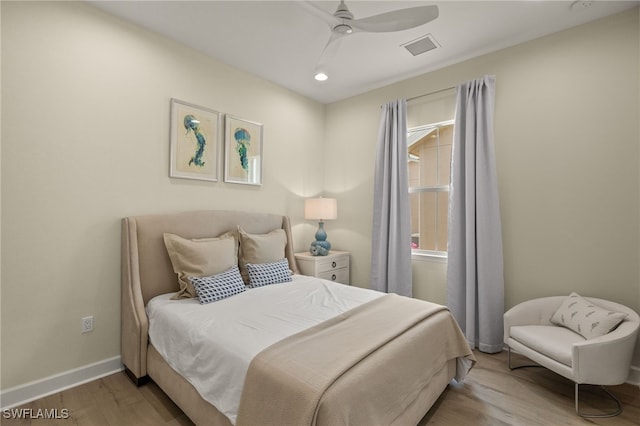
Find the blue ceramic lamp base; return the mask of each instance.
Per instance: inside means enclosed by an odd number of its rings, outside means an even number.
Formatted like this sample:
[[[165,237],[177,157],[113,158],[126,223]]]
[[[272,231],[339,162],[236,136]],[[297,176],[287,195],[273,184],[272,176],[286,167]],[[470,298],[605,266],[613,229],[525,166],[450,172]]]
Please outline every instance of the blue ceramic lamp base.
[[[331,246],[330,242],[326,241],[327,235],[324,229],[324,222],[320,221],[318,229],[315,235],[316,241],[312,242],[309,249],[310,253],[314,256],[325,256],[329,253]]]

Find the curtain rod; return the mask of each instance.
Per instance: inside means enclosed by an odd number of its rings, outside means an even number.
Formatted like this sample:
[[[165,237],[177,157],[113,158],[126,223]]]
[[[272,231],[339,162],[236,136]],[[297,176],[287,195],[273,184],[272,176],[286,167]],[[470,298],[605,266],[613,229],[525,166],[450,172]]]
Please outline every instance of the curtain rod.
[[[438,90],[424,94],[423,94],[409,98],[408,97],[407,102],[423,97],[436,94],[456,88],[456,86],[451,86],[453,87],[449,87]]]

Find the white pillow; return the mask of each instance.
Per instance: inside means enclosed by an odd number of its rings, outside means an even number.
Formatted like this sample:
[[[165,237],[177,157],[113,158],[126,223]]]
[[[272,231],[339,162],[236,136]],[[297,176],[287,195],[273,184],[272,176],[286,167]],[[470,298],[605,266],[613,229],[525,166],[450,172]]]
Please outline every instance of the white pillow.
[[[570,294],[551,318],[551,323],[571,329],[587,339],[598,337],[607,334],[619,325],[627,316],[627,314],[608,310],[600,307],[585,299],[575,292]]]

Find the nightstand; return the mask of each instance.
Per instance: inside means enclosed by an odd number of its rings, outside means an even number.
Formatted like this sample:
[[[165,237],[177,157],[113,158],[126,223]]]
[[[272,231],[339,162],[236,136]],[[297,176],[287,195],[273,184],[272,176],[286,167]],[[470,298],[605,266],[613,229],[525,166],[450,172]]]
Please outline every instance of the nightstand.
[[[327,256],[314,256],[307,252],[296,253],[295,257],[300,270],[301,274],[325,279],[349,285],[349,252],[331,250]]]

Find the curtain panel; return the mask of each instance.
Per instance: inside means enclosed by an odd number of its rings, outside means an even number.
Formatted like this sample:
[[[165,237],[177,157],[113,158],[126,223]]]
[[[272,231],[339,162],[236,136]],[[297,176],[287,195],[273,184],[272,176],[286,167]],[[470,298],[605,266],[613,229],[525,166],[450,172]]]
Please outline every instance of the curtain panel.
[[[465,334],[470,345],[484,352],[493,353],[501,351],[503,347],[503,324],[504,302],[503,258],[501,228],[493,136],[494,103],[495,97],[495,76],[485,77],[458,85],[452,158],[449,223],[447,288],[447,304]]]
[[[380,121],[374,179],[374,191],[371,274],[371,289],[412,297],[412,290],[410,220],[410,212],[408,186],[406,100],[391,101],[382,107]]]

